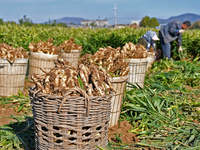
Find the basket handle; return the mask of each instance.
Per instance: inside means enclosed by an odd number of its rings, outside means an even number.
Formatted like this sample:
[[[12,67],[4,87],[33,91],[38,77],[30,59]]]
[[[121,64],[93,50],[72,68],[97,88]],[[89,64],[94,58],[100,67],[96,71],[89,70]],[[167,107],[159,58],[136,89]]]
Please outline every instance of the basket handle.
[[[4,68],[6,66],[0,66],[0,68]]]
[[[86,93],[85,91],[78,87],[73,87],[75,88],[72,88],[65,93],[64,96],[64,97],[61,104],[60,105],[58,112],[59,114],[61,109],[61,108],[65,101],[67,101],[67,100],[70,96],[69,95],[74,92],[76,91],[77,92],[83,95],[84,97],[85,95],[85,108],[87,108],[86,116],[90,115],[89,114],[89,97]]]

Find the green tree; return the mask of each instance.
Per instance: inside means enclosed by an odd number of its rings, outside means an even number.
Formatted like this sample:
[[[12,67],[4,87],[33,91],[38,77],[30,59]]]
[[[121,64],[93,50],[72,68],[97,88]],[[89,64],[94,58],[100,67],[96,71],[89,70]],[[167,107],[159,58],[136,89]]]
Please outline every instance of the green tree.
[[[50,18],[48,22],[46,25],[51,26],[53,27],[57,25],[56,20],[52,20],[51,22]]]
[[[144,18],[143,16],[141,23],[140,21],[140,26],[145,27],[155,27],[159,25],[159,23],[157,19],[155,18],[151,18],[151,20],[149,16],[145,16]]]
[[[3,19],[0,19],[0,25],[3,25],[4,24]]]
[[[19,22],[20,25],[30,26],[33,25],[32,19],[31,21],[29,17],[28,19],[25,14],[23,17],[23,18],[20,19]]]
[[[57,23],[56,26],[63,27],[67,27],[66,23]]]
[[[144,27],[148,27],[149,26],[150,18],[149,16],[144,16],[146,17],[143,17],[140,23],[140,26]]]
[[[149,22],[149,27],[153,27],[156,28],[154,27],[159,26],[159,23],[157,19],[155,18],[151,18]]]

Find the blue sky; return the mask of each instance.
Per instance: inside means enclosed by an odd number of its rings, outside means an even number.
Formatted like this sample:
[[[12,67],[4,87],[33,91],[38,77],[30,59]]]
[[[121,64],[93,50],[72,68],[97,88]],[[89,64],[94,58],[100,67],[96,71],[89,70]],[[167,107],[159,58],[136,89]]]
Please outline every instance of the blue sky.
[[[131,20],[139,20],[146,16],[159,18],[166,19],[172,16],[180,15],[185,13],[189,13],[200,14],[200,10],[199,8],[200,4],[200,0],[189,0],[191,1],[185,0],[0,0],[0,18],[3,18],[3,21],[13,21],[18,22],[18,19],[22,19],[25,14],[29,18],[35,23],[41,23],[49,20],[57,19],[65,17],[81,17],[85,19],[93,19],[95,20],[99,18],[102,19],[108,19],[109,24],[114,24],[114,5],[116,4],[117,9],[116,12],[117,23],[131,23]]]

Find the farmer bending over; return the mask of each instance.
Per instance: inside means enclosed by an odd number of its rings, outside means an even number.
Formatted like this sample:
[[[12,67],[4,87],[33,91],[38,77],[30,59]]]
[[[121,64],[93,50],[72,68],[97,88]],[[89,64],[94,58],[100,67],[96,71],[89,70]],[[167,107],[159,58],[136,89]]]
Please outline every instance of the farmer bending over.
[[[156,50],[156,45],[155,41],[159,40],[159,39],[156,32],[149,30],[138,40],[138,44],[143,45],[147,50],[148,52],[151,46],[152,46],[154,50],[155,53],[156,51],[156,56],[155,60],[158,60],[161,54],[161,50],[159,49]]]
[[[171,59],[170,55],[171,51],[171,46],[170,42],[175,41],[177,39],[178,39],[178,43],[179,47],[178,51],[180,52],[181,51],[182,53],[182,34],[185,30],[186,29],[190,27],[191,25],[190,21],[186,21],[182,23],[179,21],[174,21],[170,22],[166,25],[162,26],[159,32],[159,36],[161,45],[162,47],[163,57],[168,57],[166,58]]]

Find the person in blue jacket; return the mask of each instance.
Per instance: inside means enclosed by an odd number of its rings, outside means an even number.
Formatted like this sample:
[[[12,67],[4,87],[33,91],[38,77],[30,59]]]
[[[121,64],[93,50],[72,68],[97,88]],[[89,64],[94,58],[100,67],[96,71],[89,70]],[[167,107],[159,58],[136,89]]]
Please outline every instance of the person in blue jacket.
[[[177,21],[172,21],[167,24],[161,27],[160,32],[159,30],[159,34],[160,42],[162,47],[163,57],[168,57],[166,58],[171,59],[171,46],[170,42],[172,42],[176,40],[178,40],[179,50],[178,48],[179,53],[181,51],[182,53],[182,33],[184,33],[185,29],[189,28],[191,25],[190,21],[186,21],[182,23],[183,22]]]
[[[138,40],[138,44],[141,45],[143,45],[147,50],[148,52],[151,46],[156,54],[156,56],[155,60],[158,60],[161,54],[161,50],[160,49],[156,49],[156,41],[160,40],[159,39],[156,32],[154,31],[149,30]]]

